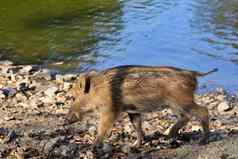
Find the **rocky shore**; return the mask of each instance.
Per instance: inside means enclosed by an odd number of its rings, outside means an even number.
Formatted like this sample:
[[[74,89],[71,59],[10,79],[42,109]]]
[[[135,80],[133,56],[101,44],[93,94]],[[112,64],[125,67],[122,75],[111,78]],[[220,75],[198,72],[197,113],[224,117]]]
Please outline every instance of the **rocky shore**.
[[[37,159],[46,158],[108,158],[131,158],[135,159],[139,158],[184,159],[204,159],[219,159],[238,159],[238,96],[227,93],[223,88],[217,88],[217,90],[196,96],[196,102],[204,106],[208,107],[210,115],[210,125],[211,133],[209,139],[210,143],[204,146],[200,146],[196,143],[201,134],[200,127],[196,121],[192,121],[181,131],[181,135],[176,144],[171,143],[166,136],[168,130],[177,119],[169,110],[147,114],[144,117],[143,127],[146,137],[143,147],[137,149],[133,149],[129,146],[135,139],[135,134],[131,124],[129,124],[127,115],[123,114],[114,127],[112,131],[111,137],[105,140],[105,144],[101,147],[93,148],[91,145],[95,139],[96,130],[95,123],[95,119],[84,121],[67,126],[62,125],[64,116],[67,112],[72,102],[72,98],[70,90],[74,81],[78,76],[75,74],[68,74],[62,75],[51,70],[32,65],[14,65],[9,61],[2,61],[0,64],[0,99],[1,103],[0,108],[0,158],[18,159],[33,158]]]

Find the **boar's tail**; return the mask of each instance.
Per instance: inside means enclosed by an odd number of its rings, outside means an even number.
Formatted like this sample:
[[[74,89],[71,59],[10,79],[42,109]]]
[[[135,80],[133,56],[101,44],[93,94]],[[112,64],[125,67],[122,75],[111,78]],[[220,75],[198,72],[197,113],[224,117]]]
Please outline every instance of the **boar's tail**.
[[[194,71],[194,74],[199,77],[205,76],[214,72],[217,72],[218,70],[218,68],[215,68],[207,72],[204,72],[206,73]]]

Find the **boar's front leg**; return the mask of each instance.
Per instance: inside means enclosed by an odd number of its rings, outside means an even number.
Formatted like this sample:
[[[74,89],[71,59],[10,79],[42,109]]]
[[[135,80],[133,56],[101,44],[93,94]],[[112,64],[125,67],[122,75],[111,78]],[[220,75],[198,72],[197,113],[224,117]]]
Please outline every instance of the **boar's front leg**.
[[[100,120],[98,126],[98,133],[95,144],[97,145],[102,143],[105,136],[110,134],[112,128],[114,123],[117,118],[119,112],[115,110],[114,110],[111,108],[106,108],[100,111]]]
[[[168,136],[171,138],[173,139],[171,140],[175,140],[178,135],[179,130],[184,126],[186,125],[189,120],[188,117],[183,114],[179,114],[181,115],[178,115],[178,120],[176,124],[174,125],[173,126],[170,131]]]
[[[144,134],[142,128],[141,114],[136,114],[128,113],[129,117],[134,129],[135,129],[137,138],[135,142],[132,146],[135,147],[140,147],[142,143],[143,137],[144,139]]]

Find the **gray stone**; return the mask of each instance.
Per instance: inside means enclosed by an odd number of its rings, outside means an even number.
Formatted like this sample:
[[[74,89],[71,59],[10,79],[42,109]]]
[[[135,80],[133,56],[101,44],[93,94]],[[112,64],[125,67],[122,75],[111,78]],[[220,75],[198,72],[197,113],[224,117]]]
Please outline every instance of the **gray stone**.
[[[55,77],[56,81],[59,82],[59,83],[64,81],[63,76],[61,74],[57,74]]]
[[[194,132],[201,131],[201,126],[199,125],[192,125],[191,130],[192,131]]]
[[[46,96],[47,95],[49,97],[54,97],[55,96],[57,91],[58,91],[58,87],[53,87],[55,86],[49,88],[44,92]]]
[[[5,137],[3,141],[4,145],[6,143],[8,143],[15,139],[17,136],[16,132],[14,130],[10,130],[12,131],[9,131],[7,135]]]
[[[126,154],[130,152],[131,148],[129,145],[126,144],[121,146],[121,151]]]
[[[215,98],[220,101],[224,101],[225,100],[225,96],[221,94],[222,95],[219,95]]]
[[[50,70],[48,69],[43,69],[35,73],[34,74],[33,76],[38,79],[52,80],[52,74]]]
[[[0,144],[0,158],[5,158],[7,154],[8,154],[10,150],[8,146],[5,144]]]
[[[57,145],[60,141],[60,137],[56,137],[56,138],[51,139],[45,144],[44,148],[44,152],[47,154],[48,154],[56,147],[54,146],[58,146]]]
[[[60,156],[66,158],[74,158],[78,156],[78,148],[76,144],[71,144],[67,145],[63,145],[58,148],[54,152]]]
[[[103,152],[107,153],[111,153],[113,151],[113,147],[110,145],[106,143],[104,143],[103,146]]]
[[[72,86],[72,84],[68,82],[64,82],[63,86],[63,90],[66,91],[68,91]]]
[[[48,105],[55,103],[55,99],[54,99],[51,97],[43,97],[42,99],[41,97],[41,102],[42,100],[43,104],[47,106]]]
[[[5,95],[3,90],[0,90],[0,99],[3,99],[7,96]]]
[[[20,93],[17,93],[16,96],[15,96],[18,102],[21,101],[25,102],[27,99],[27,98],[24,94]]]
[[[219,112],[222,112],[230,110],[232,108],[228,102],[226,101],[222,102],[218,105],[218,107],[217,108]]]
[[[91,126],[88,130],[89,134],[92,135],[96,135],[97,131],[97,128],[95,126]]]
[[[33,66],[29,65],[25,65],[27,66],[23,66],[22,70],[21,68],[19,72],[22,74],[30,74],[30,73],[33,68]]]
[[[18,91],[14,88],[8,87],[0,90],[4,92],[2,93],[6,96],[10,96],[8,97],[14,96],[17,92]]]
[[[71,82],[71,81],[76,79],[77,77],[77,75],[75,74],[68,74],[64,75],[58,74],[55,76],[57,82]]]
[[[5,122],[6,121],[14,120],[17,119],[13,116],[6,116],[8,117],[4,117]]]
[[[25,81],[21,81],[17,83],[17,90],[20,91],[26,91],[30,89],[30,85],[28,80],[23,80]]]
[[[77,75],[75,74],[67,74],[63,76],[63,78],[65,82],[69,82],[77,78]]]
[[[0,65],[9,66],[13,65],[13,62],[8,60],[3,60],[5,61],[0,61]]]

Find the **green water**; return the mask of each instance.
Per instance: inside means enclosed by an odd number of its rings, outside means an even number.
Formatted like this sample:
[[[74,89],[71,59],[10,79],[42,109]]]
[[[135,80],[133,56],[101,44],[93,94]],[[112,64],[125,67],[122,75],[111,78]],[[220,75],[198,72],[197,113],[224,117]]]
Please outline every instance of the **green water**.
[[[91,54],[97,57],[97,52],[96,48],[97,42],[106,38],[108,34],[112,33],[119,30],[121,26],[119,25],[113,25],[119,21],[120,21],[121,7],[117,1],[113,0],[43,0],[39,1],[31,0],[25,0],[23,1],[15,0],[0,1],[0,52],[3,59],[10,59],[17,63],[26,64],[38,63],[39,64],[63,61],[67,63],[66,61],[70,61],[70,67],[72,67],[74,60],[78,55]],[[93,57],[87,61],[95,62]],[[61,67],[67,67],[65,64]]]

